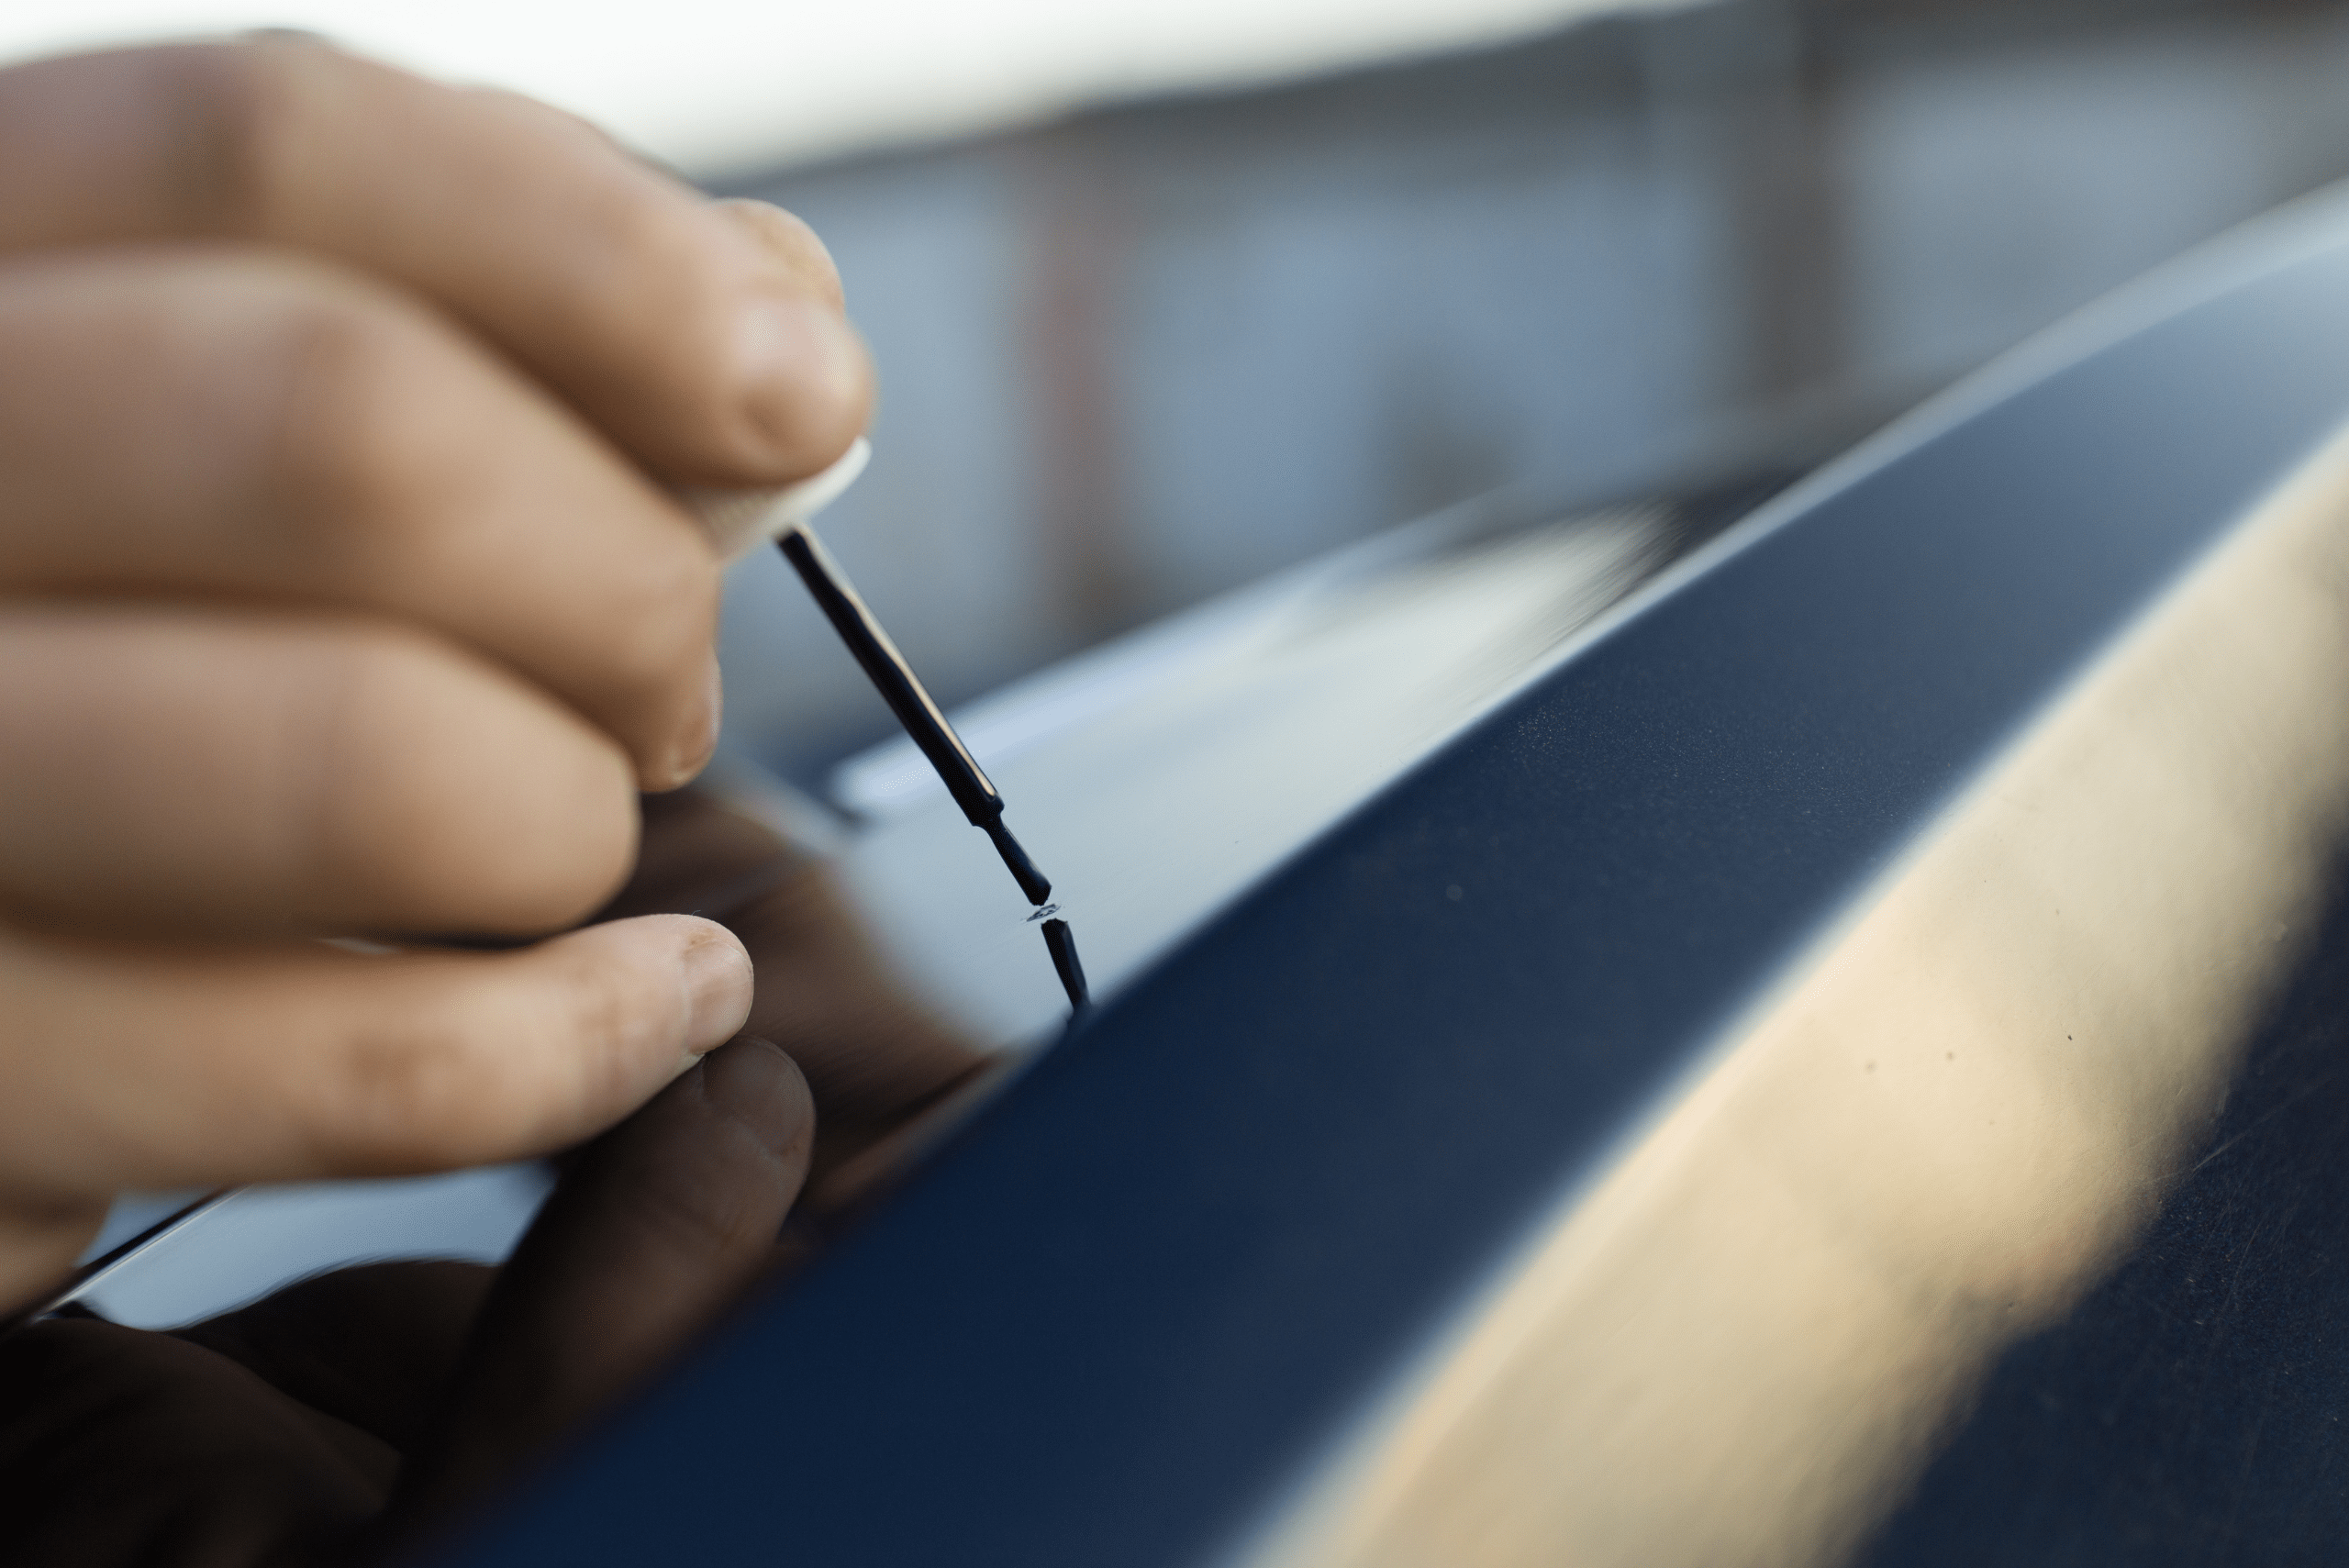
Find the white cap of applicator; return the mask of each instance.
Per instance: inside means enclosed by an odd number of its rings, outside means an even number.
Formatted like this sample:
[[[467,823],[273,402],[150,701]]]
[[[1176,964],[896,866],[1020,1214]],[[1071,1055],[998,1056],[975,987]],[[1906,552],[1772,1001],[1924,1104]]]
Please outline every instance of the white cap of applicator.
[[[722,559],[729,565],[793,528],[807,523],[835,500],[861,475],[872,457],[869,440],[860,435],[836,462],[808,478],[772,490],[683,489],[681,495],[714,534]]]

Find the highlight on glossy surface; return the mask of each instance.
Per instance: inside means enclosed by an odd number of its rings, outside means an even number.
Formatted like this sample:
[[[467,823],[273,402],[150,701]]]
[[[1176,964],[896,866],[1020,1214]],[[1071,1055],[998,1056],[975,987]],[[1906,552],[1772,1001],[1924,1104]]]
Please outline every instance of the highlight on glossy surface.
[[[2260,1012],[2306,948],[2349,821],[2349,434],[2343,435],[2080,680],[1946,811],[1592,1191],[1576,1194],[1488,1303],[1250,1568],[1386,1568],[1404,1562],[1842,1563],[1900,1499],[2005,1345],[2058,1318],[2128,1250],[2222,1104]]]
[[[141,1254],[228,1196],[228,1188],[206,1194],[169,1210],[115,1245],[106,1246],[81,1263],[54,1291],[16,1312],[0,1317],[0,1337],[83,1298],[110,1274],[134,1262]]]

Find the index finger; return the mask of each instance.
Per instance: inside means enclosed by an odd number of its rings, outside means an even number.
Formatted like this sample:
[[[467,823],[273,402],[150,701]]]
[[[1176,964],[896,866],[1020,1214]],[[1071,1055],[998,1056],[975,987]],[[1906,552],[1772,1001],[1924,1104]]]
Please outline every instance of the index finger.
[[[58,59],[0,72],[0,251],[210,235],[277,243],[338,259],[423,293],[503,349],[653,471],[675,481],[726,484],[777,484],[818,471],[843,452],[870,413],[870,370],[862,344],[838,310],[837,283],[818,244],[798,256],[632,157],[581,121],[515,95],[444,87],[309,41],[273,39],[238,44],[176,46]]]

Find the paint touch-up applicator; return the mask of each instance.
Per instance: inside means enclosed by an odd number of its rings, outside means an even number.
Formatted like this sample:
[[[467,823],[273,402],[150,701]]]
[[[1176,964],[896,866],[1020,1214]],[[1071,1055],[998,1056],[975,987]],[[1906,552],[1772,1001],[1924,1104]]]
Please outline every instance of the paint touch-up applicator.
[[[845,491],[870,461],[870,444],[860,437],[835,464],[808,479],[774,492],[690,492],[686,497],[716,533],[723,554],[729,562],[773,539],[914,743],[919,748],[971,824],[986,833],[1030,904],[1041,906],[1050,897],[1051,884],[1003,823],[1004,800],[809,524],[814,515]],[[1075,1003],[1084,988],[1071,944],[1065,966],[1055,945],[1055,966]]]

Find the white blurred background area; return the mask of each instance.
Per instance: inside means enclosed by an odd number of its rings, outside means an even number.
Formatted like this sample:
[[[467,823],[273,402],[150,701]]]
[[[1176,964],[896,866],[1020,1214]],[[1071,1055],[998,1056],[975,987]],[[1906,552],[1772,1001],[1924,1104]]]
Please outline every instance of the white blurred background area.
[[[941,697],[963,701],[1111,634],[1475,493],[1523,481],[1596,502],[1635,496],[1711,472],[1815,459],[2061,315],[2214,232],[2349,171],[2349,0],[866,0],[856,6],[693,0],[13,0],[0,8],[0,57],[267,26],[304,28],[437,76],[518,87],[584,114],[714,190],[771,197],[807,216],[831,245],[882,373],[874,468],[825,523],[834,550]],[[740,568],[728,604],[729,744],[811,787],[891,722],[777,562]]]
[[[1141,93],[1239,85],[1396,56],[1489,43],[1552,28],[1579,14],[1660,0],[1186,0],[1182,4],[1074,0],[861,0],[852,6],[808,0],[293,0],[274,6],[241,0],[14,0],[0,11],[0,54],[14,58],[169,37],[220,35],[265,27],[305,28],[429,75],[524,91],[593,119],[639,148],[701,178],[910,140],[971,134]]]

